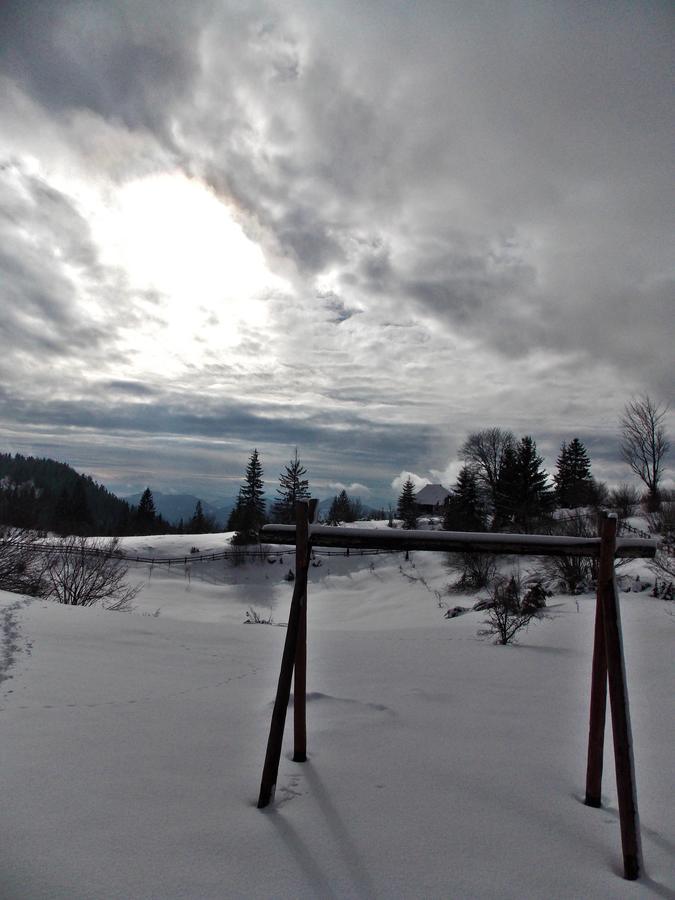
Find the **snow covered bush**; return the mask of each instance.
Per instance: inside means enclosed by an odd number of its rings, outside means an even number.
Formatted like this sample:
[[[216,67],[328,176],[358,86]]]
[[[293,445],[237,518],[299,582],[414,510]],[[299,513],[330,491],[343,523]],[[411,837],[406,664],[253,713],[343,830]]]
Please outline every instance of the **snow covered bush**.
[[[455,618],[462,615],[469,610],[465,607],[460,606],[456,606],[448,609],[444,614],[444,618],[449,619]]]
[[[523,609],[531,609],[536,611],[542,609],[546,606],[546,599],[552,595],[552,592],[546,589],[546,588],[541,580],[531,580],[524,595],[522,603]]]
[[[533,618],[538,618],[541,614],[540,609],[524,596],[524,585],[519,574],[515,573],[510,576],[498,576],[491,585],[486,612],[487,616],[484,622],[486,627],[477,633],[482,636],[495,636],[495,643],[502,645],[513,643],[518,632],[528,627]]]
[[[254,607],[250,607],[246,612],[245,617],[244,624],[266,624],[270,625],[275,624],[271,612],[268,616],[264,616],[257,611]]]
[[[648,564],[649,568],[653,572],[657,579],[660,578],[667,582],[672,582],[675,577],[675,556],[668,552],[668,548],[663,546],[659,546],[655,556]]]

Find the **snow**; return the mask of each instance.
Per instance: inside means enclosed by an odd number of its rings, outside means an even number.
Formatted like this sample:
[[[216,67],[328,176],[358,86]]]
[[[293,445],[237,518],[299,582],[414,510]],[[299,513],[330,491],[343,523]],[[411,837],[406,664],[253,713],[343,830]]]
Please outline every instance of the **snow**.
[[[325,556],[309,570],[308,763],[293,763],[290,711],[274,808],[255,809],[285,628],[242,624],[249,606],[283,624],[293,587],[282,578],[293,565],[293,554],[236,567],[224,561],[167,566],[134,564],[129,576],[144,583],[131,614],[72,608],[0,592],[0,620],[4,635],[0,690],[3,742],[3,846],[0,858],[0,895],[5,900],[29,898],[338,898],[347,897],[626,898],[675,895],[673,870],[675,771],[672,756],[675,695],[672,664],[673,606],[642,592],[620,594],[646,876],[635,884],[623,881],[609,714],[602,809],[588,809],[583,802],[594,607],[593,596],[550,598],[550,618],[533,624],[515,647],[498,647],[475,635],[485,614],[474,612],[446,621],[445,607],[472,604],[474,597],[443,593],[450,578],[440,553],[357,556]],[[224,535],[124,538],[125,550],[167,556],[223,550]],[[621,571],[653,581],[643,560],[635,560]]]

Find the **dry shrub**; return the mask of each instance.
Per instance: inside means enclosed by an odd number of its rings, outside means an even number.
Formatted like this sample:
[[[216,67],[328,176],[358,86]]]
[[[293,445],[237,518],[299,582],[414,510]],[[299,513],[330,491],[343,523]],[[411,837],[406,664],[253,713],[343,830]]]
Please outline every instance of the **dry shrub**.
[[[486,588],[495,578],[497,571],[497,558],[494,554],[484,553],[453,553],[448,555],[448,567],[452,571],[459,574],[459,578],[450,586],[451,590],[462,592],[480,590]]]
[[[542,616],[540,603],[545,603],[545,590],[543,596],[537,591],[536,601],[518,572],[507,576],[499,576],[492,582],[487,600],[486,617],[484,621],[485,628],[478,631],[479,635],[494,637],[497,644],[504,645],[514,642],[518,633],[527,628],[532,620]]]

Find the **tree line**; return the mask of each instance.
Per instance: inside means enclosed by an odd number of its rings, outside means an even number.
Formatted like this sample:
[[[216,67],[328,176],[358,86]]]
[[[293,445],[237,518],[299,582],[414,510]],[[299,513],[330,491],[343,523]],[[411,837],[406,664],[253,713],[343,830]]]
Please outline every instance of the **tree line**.
[[[471,433],[460,448],[459,455],[463,463],[444,511],[443,528],[456,531],[512,531],[525,532],[550,530],[553,510],[611,505],[627,516],[640,499],[637,489],[625,484],[610,492],[606,485],[593,477],[588,452],[578,436],[562,443],[552,480],[545,470],[534,440],[529,434],[517,439],[510,430],[493,427]],[[664,424],[667,409],[646,396],[628,403],[620,421],[621,435],[620,454],[646,487],[645,501],[648,512],[653,513],[661,508],[665,456],[670,448]],[[418,513],[413,482],[409,477],[404,484],[398,500],[397,510],[405,528],[416,528]]]
[[[296,502],[310,499],[309,481],[306,477],[307,470],[300,460],[296,449],[294,455],[281,473],[276,491],[277,496],[271,504],[268,517],[264,488],[262,463],[257,449],[253,449],[247,465],[243,483],[240,487],[235,506],[227,522],[226,530],[235,532],[232,542],[236,544],[245,544],[257,542],[259,529],[269,521],[279,524],[294,524],[296,520]],[[366,516],[368,512],[360,500],[348,496],[345,488],[332,498],[326,518],[326,524],[337,525],[344,522],[354,522]]]
[[[540,530],[555,508],[573,509],[584,506],[597,506],[607,499],[607,488],[593,478],[588,453],[582,442],[576,437],[561,446],[552,483],[543,466],[543,458],[538,454],[535,440],[528,434],[517,440],[511,431],[495,427],[469,434],[459,451],[463,463],[445,508],[443,525],[447,530],[480,532],[485,530],[527,532]],[[408,479],[404,485],[398,503],[398,512],[405,528],[415,528],[417,514],[413,483]]]
[[[459,451],[463,464],[444,512],[444,528],[465,531],[503,530],[523,531],[542,530],[549,524],[552,510],[611,504],[626,512],[639,500],[635,489],[625,484],[612,493],[592,476],[589,454],[577,436],[562,444],[552,480],[545,470],[534,440],[529,434],[517,439],[511,431],[494,427],[470,434]],[[87,476],[78,474],[67,463],[0,453],[0,523],[13,527],[66,534],[115,536],[131,534],[196,533],[215,531],[217,526],[198,501],[192,518],[173,527],[157,512],[149,486],[136,507],[119,498]],[[257,448],[252,451],[238,495],[226,527],[235,532],[234,543],[255,543],[260,528],[269,520],[284,524],[294,524],[296,502],[310,498],[308,474],[296,451],[279,476],[279,483],[268,513],[260,455]],[[621,454],[647,489],[648,510],[659,509],[665,457],[670,447],[663,424],[667,410],[645,396],[626,405],[621,422]],[[362,503],[342,490],[333,498],[325,520],[330,524],[356,521],[367,515]],[[405,528],[416,528],[417,513],[414,484],[408,479],[398,499],[397,511]],[[393,525],[393,509],[388,516]]]

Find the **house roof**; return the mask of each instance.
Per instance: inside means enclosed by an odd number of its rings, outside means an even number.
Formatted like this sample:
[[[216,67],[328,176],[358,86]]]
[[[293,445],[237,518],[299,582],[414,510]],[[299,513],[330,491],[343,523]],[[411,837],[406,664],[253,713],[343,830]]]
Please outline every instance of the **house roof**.
[[[444,504],[446,500],[450,495],[450,492],[440,484],[428,484],[421,489],[416,495],[415,500],[417,504],[434,506]]]

